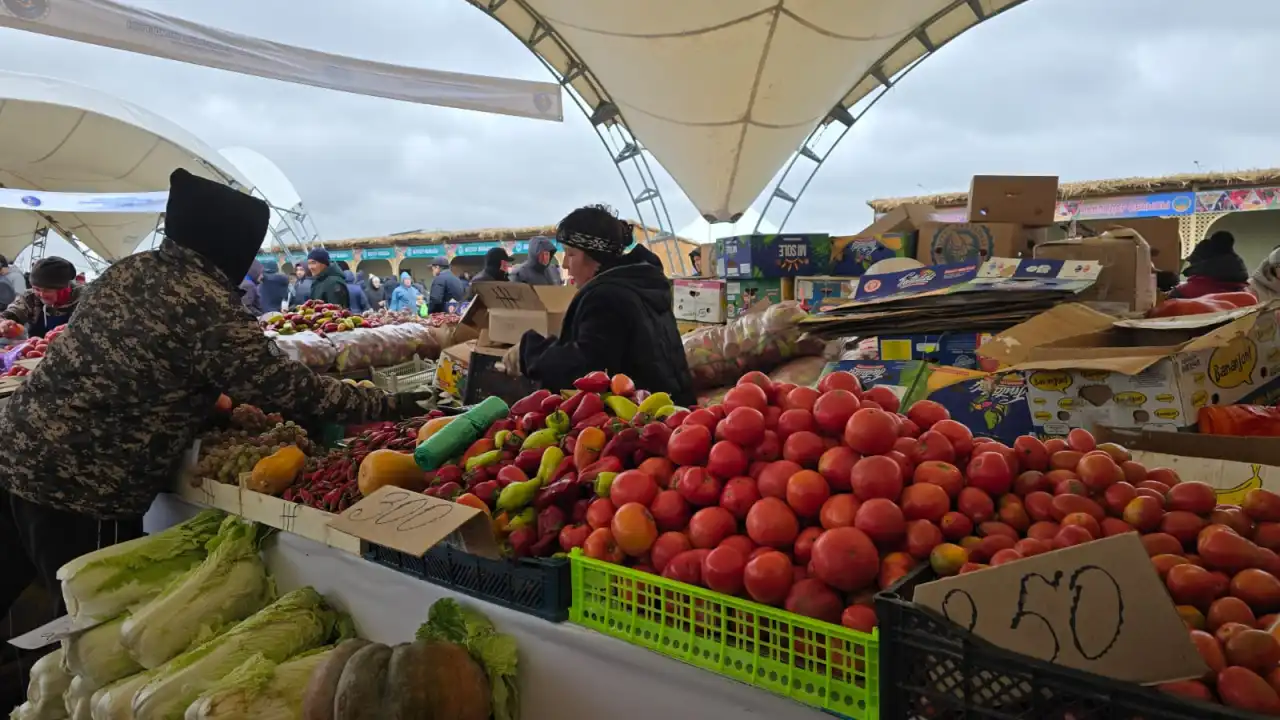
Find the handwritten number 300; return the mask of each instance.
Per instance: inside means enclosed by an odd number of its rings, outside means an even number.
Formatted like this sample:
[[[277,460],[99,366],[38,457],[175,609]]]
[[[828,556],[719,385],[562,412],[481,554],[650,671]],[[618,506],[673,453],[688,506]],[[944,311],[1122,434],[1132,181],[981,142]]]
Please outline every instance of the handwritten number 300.
[[[433,523],[448,515],[454,509],[451,505],[435,502],[428,498],[405,492],[388,492],[382,497],[378,512],[365,512],[364,508],[354,508],[348,516],[349,520],[357,522],[372,521],[374,525],[387,525],[395,523],[397,531],[405,532],[417,529]]]
[[[1096,660],[1107,654],[1118,641],[1124,621],[1124,603],[1119,584],[1106,569],[1096,566],[1089,565],[1078,568],[1071,576],[1067,586],[1072,593],[1072,602],[1070,607],[1069,626],[1073,646],[1082,657],[1089,660]],[[1109,583],[1114,590],[1117,606],[1117,610],[1113,619],[1114,632],[1103,648],[1092,654],[1084,648],[1079,636],[1078,628],[1081,601],[1085,590],[1081,580],[1088,572],[1098,576],[1104,585]],[[1053,639],[1054,649],[1049,661],[1055,661],[1060,651],[1058,636],[1051,622],[1038,612],[1026,609],[1029,583],[1033,578],[1056,590],[1060,589],[1064,574],[1058,571],[1049,579],[1037,573],[1027,574],[1021,579],[1018,603],[1010,625],[1010,629],[1018,629],[1025,618],[1037,618],[1049,632]],[[1105,618],[1093,616],[1089,618],[1090,627],[1097,627]]]

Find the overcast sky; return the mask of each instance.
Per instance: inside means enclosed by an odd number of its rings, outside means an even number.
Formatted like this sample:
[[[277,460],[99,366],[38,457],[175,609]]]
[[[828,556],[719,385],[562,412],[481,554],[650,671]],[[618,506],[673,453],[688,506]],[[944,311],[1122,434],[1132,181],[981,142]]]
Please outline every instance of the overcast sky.
[[[1280,134],[1273,128],[1280,99],[1261,82],[1280,61],[1280,3],[1227,3],[1204,0],[1034,0],[965,34],[912,72],[854,128],[821,171],[788,223],[788,231],[857,231],[870,220],[869,198],[965,189],[973,173],[1048,173],[1075,180],[1280,165]],[[128,99],[181,124],[214,147],[246,146],[273,160],[290,177],[326,239],[372,236],[420,228],[457,229],[551,224],[577,205],[605,201],[634,216],[621,181],[586,120],[566,101],[566,122],[558,124],[407,104],[280,83],[0,29],[0,68],[73,80]],[[128,0],[173,15],[281,42],[392,63],[537,80],[551,79],[539,62],[504,28],[462,0],[288,0]],[[677,229],[696,218],[693,207],[664,175],[662,187]]]

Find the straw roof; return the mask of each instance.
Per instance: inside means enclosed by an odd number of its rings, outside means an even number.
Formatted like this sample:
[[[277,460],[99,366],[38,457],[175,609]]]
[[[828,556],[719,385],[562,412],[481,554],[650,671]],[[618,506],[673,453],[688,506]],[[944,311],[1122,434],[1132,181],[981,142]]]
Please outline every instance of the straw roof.
[[[1077,199],[1132,194],[1147,194],[1191,190],[1199,191],[1220,188],[1239,188],[1264,185],[1280,182],[1280,168],[1271,168],[1205,173],[1186,173],[1160,177],[1140,177],[1060,183],[1058,189],[1060,199]],[[905,204],[924,204],[939,208],[963,206],[968,202],[968,192],[954,192],[910,197],[886,198],[869,200],[867,204],[876,212],[887,212]]]

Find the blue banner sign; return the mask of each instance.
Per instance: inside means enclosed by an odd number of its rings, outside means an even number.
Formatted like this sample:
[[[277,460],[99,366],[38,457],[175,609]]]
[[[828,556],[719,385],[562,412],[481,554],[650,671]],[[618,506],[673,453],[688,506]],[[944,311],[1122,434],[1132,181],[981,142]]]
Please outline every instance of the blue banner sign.
[[[354,252],[351,250],[328,250],[328,253],[331,260],[335,262],[340,261],[351,261],[354,257]]]
[[[444,245],[425,245],[423,246],[412,246],[406,248],[405,258],[441,257],[446,254]]]
[[[395,254],[394,248],[366,248],[361,250],[361,256],[362,260],[388,260],[394,258]]]
[[[500,243],[494,242],[483,242],[481,243],[463,243],[455,246],[455,255],[460,257],[481,256],[485,254],[491,249],[501,247]]]

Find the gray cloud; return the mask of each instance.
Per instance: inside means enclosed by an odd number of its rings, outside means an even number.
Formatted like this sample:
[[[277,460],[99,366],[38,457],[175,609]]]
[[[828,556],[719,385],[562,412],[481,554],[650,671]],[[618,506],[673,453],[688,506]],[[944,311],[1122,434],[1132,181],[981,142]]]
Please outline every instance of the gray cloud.
[[[869,221],[868,198],[963,189],[974,172],[1045,172],[1080,179],[1190,171],[1274,164],[1280,139],[1269,127],[1280,103],[1261,81],[1280,60],[1280,49],[1270,41],[1280,23],[1280,5],[1255,2],[1245,14],[1202,0],[1034,0],[964,35],[914,71],[857,125],[818,176],[790,220],[789,230],[851,231]],[[586,120],[571,106],[561,125],[411,105],[258,79],[9,31],[0,31],[0,67],[72,80],[124,97],[174,120],[216,147],[247,146],[272,159],[291,178],[326,238],[368,236],[419,228],[449,229],[548,224],[584,202],[609,202],[631,216],[635,214],[618,175]],[[289,2],[282,0],[226,0],[216,3],[170,0],[133,1],[140,5],[244,33],[326,51],[424,67],[543,80],[547,71],[508,31],[462,0],[382,0]],[[665,174],[660,181],[677,229],[693,219],[696,212]]]

